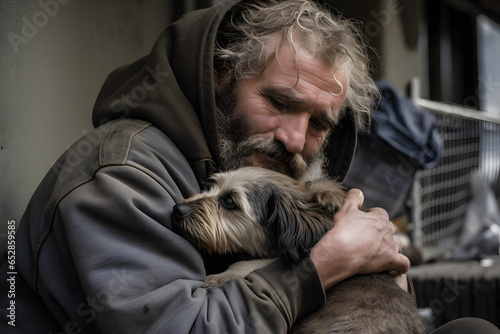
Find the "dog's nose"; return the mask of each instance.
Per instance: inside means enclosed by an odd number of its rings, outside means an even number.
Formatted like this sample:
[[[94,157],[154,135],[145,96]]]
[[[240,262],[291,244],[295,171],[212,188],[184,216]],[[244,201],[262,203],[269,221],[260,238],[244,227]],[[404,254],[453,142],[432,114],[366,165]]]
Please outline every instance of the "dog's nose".
[[[173,207],[173,213],[175,217],[179,218],[183,218],[188,215],[190,211],[190,207],[188,205],[184,204],[178,204]]]

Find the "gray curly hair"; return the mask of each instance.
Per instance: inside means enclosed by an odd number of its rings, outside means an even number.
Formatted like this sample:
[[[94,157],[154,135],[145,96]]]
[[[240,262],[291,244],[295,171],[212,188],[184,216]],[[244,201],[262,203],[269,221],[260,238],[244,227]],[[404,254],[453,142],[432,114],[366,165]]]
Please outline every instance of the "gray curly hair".
[[[349,83],[344,104],[344,110],[349,109],[354,120],[362,127],[366,127],[368,123],[371,107],[379,92],[370,75],[369,60],[365,46],[361,39],[361,34],[356,22],[331,13],[328,9],[322,7],[318,4],[307,0],[289,0],[285,1],[265,0],[263,1],[246,1],[236,6],[227,14],[219,29],[214,55],[214,69],[222,82],[253,77],[262,73],[268,63],[281,47],[287,44],[296,50],[298,34],[303,45],[313,54],[337,69],[341,66],[349,75]],[[281,41],[277,49],[272,45],[277,33],[281,34]]]

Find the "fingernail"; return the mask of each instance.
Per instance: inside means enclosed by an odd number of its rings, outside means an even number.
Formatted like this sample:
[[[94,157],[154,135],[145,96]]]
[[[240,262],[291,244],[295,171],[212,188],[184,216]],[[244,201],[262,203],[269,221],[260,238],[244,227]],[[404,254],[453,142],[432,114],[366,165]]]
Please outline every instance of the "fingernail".
[[[364,198],[364,195],[362,191],[360,189],[359,192],[359,196],[362,198]]]

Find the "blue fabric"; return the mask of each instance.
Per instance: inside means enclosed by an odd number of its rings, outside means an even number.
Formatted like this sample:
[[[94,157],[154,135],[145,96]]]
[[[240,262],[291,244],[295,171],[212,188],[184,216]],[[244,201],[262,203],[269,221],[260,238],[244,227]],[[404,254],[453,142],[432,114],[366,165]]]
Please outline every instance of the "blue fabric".
[[[378,81],[377,85],[383,96],[373,114],[373,119],[372,132],[400,152],[411,158],[415,162],[423,168],[431,168],[437,165],[441,157],[442,143],[438,132],[435,126],[435,117],[428,112],[418,107],[409,99],[403,96],[389,83],[385,81]]]
[[[436,166],[440,160],[442,149],[442,142],[435,124],[435,117],[427,111],[418,107],[409,99],[403,96],[391,85],[384,81],[378,81],[377,85],[381,92],[382,97],[373,113],[372,129],[369,133],[358,131],[358,147],[348,175],[344,183],[349,188],[357,188],[362,190],[365,196],[364,204],[366,208],[379,206],[387,210],[391,218],[397,217],[404,209],[405,202],[411,188],[416,171]]]

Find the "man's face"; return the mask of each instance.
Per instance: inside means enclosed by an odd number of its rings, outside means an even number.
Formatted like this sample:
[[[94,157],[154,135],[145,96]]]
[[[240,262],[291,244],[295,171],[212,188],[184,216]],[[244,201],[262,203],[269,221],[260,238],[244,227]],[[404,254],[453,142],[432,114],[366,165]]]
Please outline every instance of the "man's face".
[[[264,71],[256,77],[241,80],[236,88],[231,90],[236,99],[230,105],[231,110],[222,112],[229,115],[225,131],[228,142],[223,143],[222,154],[230,169],[249,165],[268,168],[282,172],[298,179],[304,175],[312,164],[318,167],[322,162],[322,147],[331,128],[338,122],[348,83],[348,75],[341,69],[332,68],[319,59],[312,57],[304,49],[298,48],[296,56],[290,46],[285,45],[269,63]],[[299,70],[296,65],[295,55],[298,59]],[[296,74],[300,70],[299,81]],[[229,94],[226,86],[225,94]],[[223,109],[228,106],[219,106]]]

